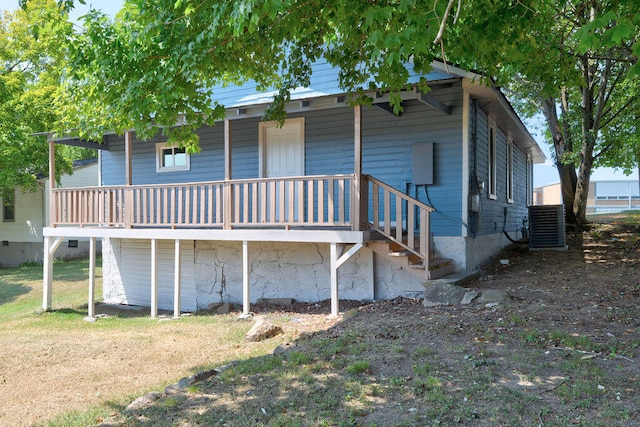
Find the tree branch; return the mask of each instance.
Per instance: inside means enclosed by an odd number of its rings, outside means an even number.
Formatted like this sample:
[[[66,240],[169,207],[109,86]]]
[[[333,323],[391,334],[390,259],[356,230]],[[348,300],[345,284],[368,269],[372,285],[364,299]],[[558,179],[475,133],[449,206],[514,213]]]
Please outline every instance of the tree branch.
[[[438,33],[437,33],[436,37],[432,43],[436,44],[440,43],[446,26],[446,22],[450,13],[451,8],[455,0],[449,0],[444,14],[441,21]],[[457,19],[457,15],[456,13],[456,17]]]

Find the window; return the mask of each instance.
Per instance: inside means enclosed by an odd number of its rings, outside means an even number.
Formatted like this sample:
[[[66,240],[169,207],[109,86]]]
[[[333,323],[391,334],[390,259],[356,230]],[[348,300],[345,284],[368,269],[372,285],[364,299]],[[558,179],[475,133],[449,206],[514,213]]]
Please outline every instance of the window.
[[[488,150],[488,194],[489,198],[493,199],[497,199],[496,192],[496,178],[497,160],[496,137],[495,123],[490,123],[489,127]]]
[[[506,166],[506,178],[507,200],[508,203],[513,203],[514,199],[513,194],[513,142],[510,140],[507,141]]]
[[[526,165],[526,176],[527,184],[526,188],[527,206],[531,206],[533,203],[533,164],[530,155],[528,155]]]
[[[184,148],[180,148],[176,145],[168,145],[165,143],[157,143],[156,148],[157,164],[156,171],[159,172],[184,171],[190,169],[190,157]]]
[[[3,200],[3,222],[15,222],[15,192],[9,192],[4,195]]]

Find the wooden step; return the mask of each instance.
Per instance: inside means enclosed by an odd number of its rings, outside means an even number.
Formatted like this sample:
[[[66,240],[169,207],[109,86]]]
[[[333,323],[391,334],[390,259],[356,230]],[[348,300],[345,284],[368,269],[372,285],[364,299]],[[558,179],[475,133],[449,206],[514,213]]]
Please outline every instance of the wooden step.
[[[388,241],[368,241],[367,246],[375,252],[387,258],[396,265],[403,269],[405,269],[422,278],[430,280],[442,277],[455,271],[455,265],[452,260],[445,258],[434,258],[429,260],[429,269],[427,270],[421,258],[397,244]]]
[[[429,260],[429,268],[427,272],[424,265],[412,265],[412,268],[417,269],[423,270],[425,278],[429,280],[437,279],[447,275],[448,274],[455,272],[455,265],[453,260],[445,258],[436,258]]]

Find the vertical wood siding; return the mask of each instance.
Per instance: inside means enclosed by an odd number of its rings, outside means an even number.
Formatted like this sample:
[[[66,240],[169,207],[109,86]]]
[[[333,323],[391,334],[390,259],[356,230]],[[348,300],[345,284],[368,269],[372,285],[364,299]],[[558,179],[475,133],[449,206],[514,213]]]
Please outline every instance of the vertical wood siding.
[[[482,235],[502,232],[504,221],[504,208],[507,207],[507,220],[505,229],[512,238],[516,237],[515,232],[522,228],[522,221],[527,215],[527,193],[528,189],[526,167],[527,169],[526,154],[517,145],[517,141],[513,140],[513,203],[507,203],[507,186],[506,165],[507,137],[500,127],[500,123],[496,123],[496,152],[497,156],[496,171],[496,200],[490,199],[488,195],[488,151],[489,117],[482,109],[478,108],[477,145],[475,152],[477,156],[475,164],[475,173],[485,184],[481,200],[480,227],[477,234]],[[471,139],[470,148],[470,177],[474,176],[474,150],[473,143]],[[470,114],[474,114],[472,104]]]
[[[120,255],[117,260],[121,263],[119,270],[122,276],[122,281],[127,304],[133,305],[150,306],[151,282],[151,259],[150,242],[146,240],[129,240],[123,239],[120,244]],[[159,309],[171,310],[173,306],[174,274],[174,241],[158,241],[158,305]],[[189,311],[195,310],[196,292],[194,270],[194,241],[181,241],[181,255],[182,269],[181,292],[182,310]]]

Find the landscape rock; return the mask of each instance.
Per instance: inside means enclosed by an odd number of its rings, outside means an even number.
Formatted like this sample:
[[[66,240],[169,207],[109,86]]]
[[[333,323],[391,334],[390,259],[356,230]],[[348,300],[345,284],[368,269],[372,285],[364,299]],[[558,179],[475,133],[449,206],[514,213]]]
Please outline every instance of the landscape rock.
[[[467,291],[464,295],[463,299],[459,303],[463,305],[467,305],[469,304],[479,295],[478,292],[474,291]]]
[[[261,341],[275,336],[284,333],[282,328],[262,318],[258,318],[255,323],[245,336],[245,341],[256,342]]]
[[[464,297],[467,290],[460,286],[444,283],[427,285],[424,294],[424,298],[423,305],[426,307],[433,307],[443,305],[455,305],[460,304]]]
[[[436,283],[425,286],[423,305],[426,307],[432,307],[444,305],[468,305],[472,303],[484,304],[486,306],[493,307],[511,298],[505,291],[496,289],[471,290],[461,286],[447,283]]]
[[[229,303],[225,303],[216,308],[216,314],[229,314],[231,309],[231,307]]]
[[[212,303],[207,306],[207,310],[213,311],[217,314],[229,314],[231,309],[231,305],[228,303]]]
[[[165,394],[161,392],[154,391],[146,394],[138,398],[126,407],[125,411],[129,412],[132,411],[145,408],[145,407],[149,406]]]
[[[502,290],[494,289],[481,290],[481,294],[476,301],[477,303],[482,304],[501,303],[510,300],[509,294]]]
[[[273,355],[280,355],[285,353],[291,349],[296,347],[297,345],[294,343],[287,342],[277,346],[273,351]]]

